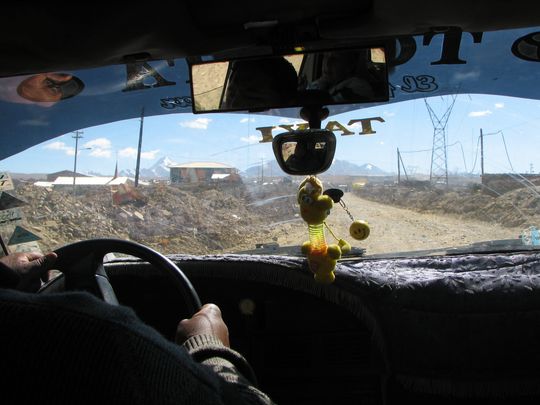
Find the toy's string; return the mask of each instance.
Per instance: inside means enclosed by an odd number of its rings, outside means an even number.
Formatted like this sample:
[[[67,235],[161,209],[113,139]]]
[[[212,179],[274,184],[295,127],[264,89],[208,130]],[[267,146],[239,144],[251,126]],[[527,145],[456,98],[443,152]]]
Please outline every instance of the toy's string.
[[[340,200],[339,203],[341,205],[348,215],[353,222],[355,221],[354,218],[343,201],[344,200]]]
[[[326,223],[327,222],[323,222],[323,223],[326,228],[334,238],[335,240],[339,242],[339,238],[336,237],[336,236],[330,228]]]

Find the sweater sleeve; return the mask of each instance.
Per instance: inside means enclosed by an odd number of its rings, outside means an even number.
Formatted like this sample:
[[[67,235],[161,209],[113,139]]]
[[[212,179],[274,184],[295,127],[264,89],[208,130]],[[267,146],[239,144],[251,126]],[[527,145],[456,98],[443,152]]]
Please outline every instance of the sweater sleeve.
[[[237,352],[227,347],[216,337],[212,335],[198,335],[190,338],[183,345],[188,351],[195,361],[209,367],[224,380],[233,386],[238,393],[247,403],[254,404],[271,404],[273,403],[268,396],[256,388],[257,383],[255,375],[245,358]]]
[[[8,380],[3,380],[3,386],[14,388],[2,390],[2,398],[7,403],[29,403],[43,401],[45,393],[53,393],[57,403],[70,403],[85,397],[85,402],[100,403],[129,403],[135,405],[153,403],[166,404],[235,405],[268,404],[272,401],[255,387],[255,378],[246,360],[238,353],[226,347],[214,336],[201,335],[191,338],[183,347],[167,340],[154,329],[144,324],[131,309],[120,306],[111,306],[86,293],[74,292],[54,294],[29,294],[11,290],[0,289],[0,322],[3,328],[0,334],[0,356],[3,368],[10,371]],[[36,376],[32,390],[15,389],[27,374]],[[32,374],[27,368],[31,362]],[[3,333],[11,329],[16,333]]]

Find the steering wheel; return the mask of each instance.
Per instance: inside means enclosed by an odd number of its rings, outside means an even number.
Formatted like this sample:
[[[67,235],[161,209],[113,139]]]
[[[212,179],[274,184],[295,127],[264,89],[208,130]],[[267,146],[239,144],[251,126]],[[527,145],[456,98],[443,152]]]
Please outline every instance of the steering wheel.
[[[118,305],[118,301],[104,269],[103,262],[104,258],[107,253],[115,252],[134,256],[144,260],[166,273],[182,297],[188,311],[191,316],[200,309],[201,303],[197,293],[185,274],[169,259],[160,253],[146,246],[135,242],[117,239],[92,239],[69,244],[54,251],[58,256],[54,267],[64,274],[55,278],[42,286],[38,293],[46,293],[62,291],[80,290],[89,292],[108,303],[114,305]]]

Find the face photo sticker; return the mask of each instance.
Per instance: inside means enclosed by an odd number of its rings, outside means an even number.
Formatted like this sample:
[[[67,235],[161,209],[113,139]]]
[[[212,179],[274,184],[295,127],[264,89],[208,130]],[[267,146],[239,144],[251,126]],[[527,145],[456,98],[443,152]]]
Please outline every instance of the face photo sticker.
[[[17,88],[17,92],[19,96],[27,100],[35,102],[55,102],[76,96],[84,89],[84,83],[78,78],[72,75],[63,73],[42,73],[27,78],[20,83]]]

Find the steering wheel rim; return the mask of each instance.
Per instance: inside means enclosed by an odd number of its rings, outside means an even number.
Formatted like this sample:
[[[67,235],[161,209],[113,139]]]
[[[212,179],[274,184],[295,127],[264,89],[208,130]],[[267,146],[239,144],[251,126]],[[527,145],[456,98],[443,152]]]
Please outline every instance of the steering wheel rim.
[[[63,277],[58,277],[43,285],[39,292],[46,292],[54,283],[65,282],[65,290],[83,290],[91,293],[111,304],[119,304],[103,268],[103,260],[106,254],[113,252],[121,253],[134,256],[148,262],[156,267],[165,271],[176,288],[181,294],[187,310],[192,315],[201,308],[201,302],[196,291],[189,280],[178,266],[162,254],[144,245],[129,240],[100,238],[81,241],[66,245],[56,250],[57,258],[54,267],[63,273]]]

